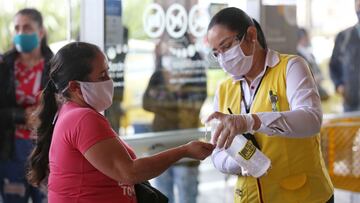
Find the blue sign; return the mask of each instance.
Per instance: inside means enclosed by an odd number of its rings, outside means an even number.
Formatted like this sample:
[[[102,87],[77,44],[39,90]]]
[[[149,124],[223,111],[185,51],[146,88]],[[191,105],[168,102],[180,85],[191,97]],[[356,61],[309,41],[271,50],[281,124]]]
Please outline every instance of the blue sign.
[[[106,0],[105,3],[105,15],[110,16],[120,16],[122,15],[122,11],[121,0]]]

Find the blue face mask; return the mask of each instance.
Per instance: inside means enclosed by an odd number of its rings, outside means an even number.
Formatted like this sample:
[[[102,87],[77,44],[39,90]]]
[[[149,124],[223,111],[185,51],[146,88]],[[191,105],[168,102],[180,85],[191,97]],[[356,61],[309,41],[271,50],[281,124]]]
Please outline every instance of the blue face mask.
[[[36,33],[31,33],[33,34],[18,34],[14,36],[14,43],[17,50],[17,51],[21,52],[28,53],[32,51],[37,47],[38,47],[39,41],[39,39]]]

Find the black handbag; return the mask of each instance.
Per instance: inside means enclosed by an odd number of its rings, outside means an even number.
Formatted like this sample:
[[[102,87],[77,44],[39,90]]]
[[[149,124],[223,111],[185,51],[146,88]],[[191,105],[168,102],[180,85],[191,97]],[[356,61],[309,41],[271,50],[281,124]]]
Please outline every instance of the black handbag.
[[[155,188],[151,186],[151,184],[147,181],[137,184],[134,185],[136,197],[138,203],[168,203],[168,199],[165,195]]]

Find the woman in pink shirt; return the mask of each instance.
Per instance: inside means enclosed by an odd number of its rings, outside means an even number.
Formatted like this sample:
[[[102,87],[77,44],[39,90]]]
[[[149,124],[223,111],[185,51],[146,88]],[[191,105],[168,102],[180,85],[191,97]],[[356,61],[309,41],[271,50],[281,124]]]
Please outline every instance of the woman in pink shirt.
[[[50,203],[93,203],[97,202],[108,203],[123,202],[136,203],[136,198],[134,188],[134,184],[156,177],[178,160],[184,157],[203,159],[210,155],[214,147],[212,144],[196,141],[144,158],[136,158],[132,149],[117,136],[104,116],[99,113],[111,105],[113,93],[113,83],[108,74],[108,65],[104,54],[94,45],[81,42],[67,44],[52,58],[50,80],[42,94],[42,101],[38,116],[39,123],[36,130],[37,136],[37,145],[32,154],[29,161],[30,170],[28,176],[30,183],[37,186],[44,183],[48,176],[48,198]]]

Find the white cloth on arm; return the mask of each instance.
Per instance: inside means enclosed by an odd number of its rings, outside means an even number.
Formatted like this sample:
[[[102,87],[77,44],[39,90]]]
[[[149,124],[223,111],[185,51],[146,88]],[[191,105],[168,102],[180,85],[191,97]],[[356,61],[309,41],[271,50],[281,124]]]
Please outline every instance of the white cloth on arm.
[[[275,134],[278,135],[290,137],[303,137],[312,136],[320,131],[322,116],[321,104],[315,82],[306,62],[300,57],[294,57],[289,60],[286,69],[286,92],[290,107],[290,111],[280,112],[268,112],[256,113],[261,121],[261,126],[257,131],[271,136]],[[250,85],[242,78],[233,81],[241,81],[244,92],[244,97],[249,107],[251,105],[255,95],[255,92],[265,72],[266,68],[272,68],[280,61],[278,53],[268,49],[267,53],[266,60],[263,72],[254,79]],[[219,170],[226,173],[237,174],[241,167],[222,149],[216,148],[212,155],[213,165]],[[219,93],[217,89],[214,100],[214,111],[219,111],[218,101]],[[242,105],[241,113],[246,113],[244,105]]]

